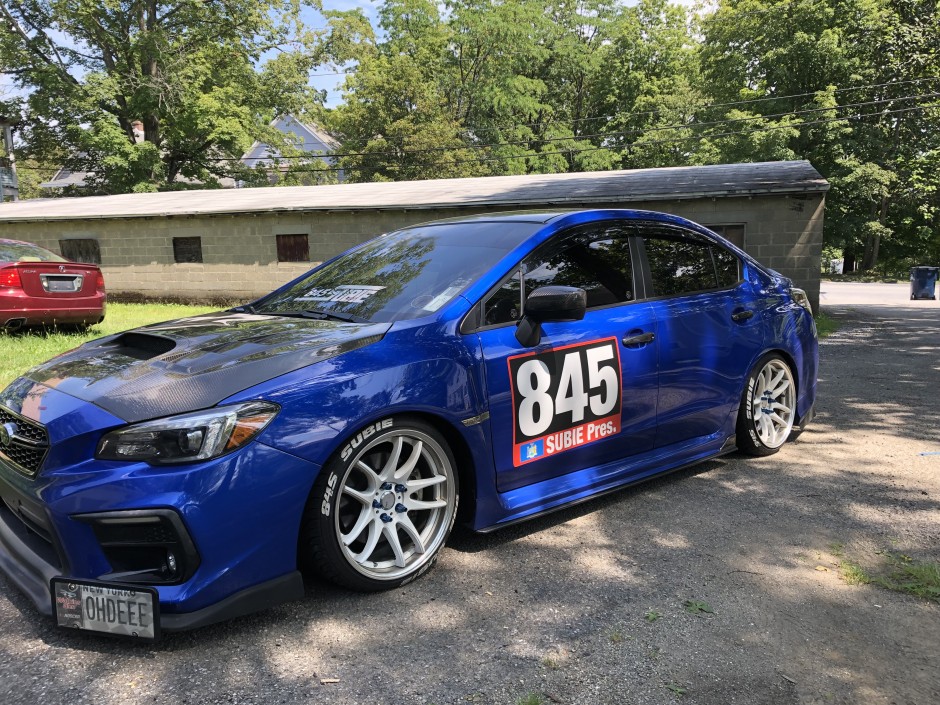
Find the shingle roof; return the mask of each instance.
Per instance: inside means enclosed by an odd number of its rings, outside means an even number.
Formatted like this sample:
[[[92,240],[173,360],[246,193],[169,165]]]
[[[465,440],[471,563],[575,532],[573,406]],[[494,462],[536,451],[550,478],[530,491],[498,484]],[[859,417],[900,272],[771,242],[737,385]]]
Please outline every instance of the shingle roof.
[[[289,187],[206,190],[19,201],[0,205],[0,221],[40,221],[280,212],[335,211],[388,209],[403,210],[489,206],[547,207],[599,203],[613,203],[770,194],[793,194],[826,192],[830,185],[806,160],[722,165],[575,173]]]

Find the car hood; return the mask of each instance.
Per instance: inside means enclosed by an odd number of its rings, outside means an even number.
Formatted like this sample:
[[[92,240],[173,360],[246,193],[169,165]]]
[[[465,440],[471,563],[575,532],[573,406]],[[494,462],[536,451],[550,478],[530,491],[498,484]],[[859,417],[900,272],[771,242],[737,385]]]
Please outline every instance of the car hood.
[[[367,324],[230,313],[214,313],[145,327],[93,341],[29,370],[23,377],[97,405],[128,423],[210,407],[238,392],[275,377],[380,340],[392,325],[387,323]]]

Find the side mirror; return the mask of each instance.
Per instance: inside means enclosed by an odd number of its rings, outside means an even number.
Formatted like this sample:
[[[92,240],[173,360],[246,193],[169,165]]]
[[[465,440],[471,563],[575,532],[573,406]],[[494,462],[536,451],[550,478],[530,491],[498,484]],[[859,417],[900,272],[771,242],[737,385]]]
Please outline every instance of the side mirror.
[[[518,324],[515,336],[519,343],[526,347],[538,345],[541,339],[541,322],[561,322],[582,320],[586,310],[586,291],[580,288],[564,286],[546,286],[535,289],[526,299],[523,318]]]

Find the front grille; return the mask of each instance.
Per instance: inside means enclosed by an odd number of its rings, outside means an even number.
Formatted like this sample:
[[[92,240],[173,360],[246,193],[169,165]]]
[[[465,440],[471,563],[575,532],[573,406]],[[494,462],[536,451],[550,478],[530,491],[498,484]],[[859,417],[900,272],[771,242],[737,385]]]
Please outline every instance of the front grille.
[[[48,435],[45,428],[40,424],[12,412],[4,407],[0,408],[0,454],[12,464],[19,471],[29,476],[34,476],[40,469],[49,451]]]

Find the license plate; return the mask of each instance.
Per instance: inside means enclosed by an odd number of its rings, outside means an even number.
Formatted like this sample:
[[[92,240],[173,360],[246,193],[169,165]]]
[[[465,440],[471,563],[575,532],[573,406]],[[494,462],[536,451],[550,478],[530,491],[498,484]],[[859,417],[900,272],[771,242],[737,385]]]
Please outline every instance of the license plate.
[[[80,290],[83,279],[82,277],[59,277],[45,276],[43,281],[46,291],[51,292],[75,292]]]
[[[159,639],[159,601],[155,589],[90,581],[78,581],[62,578],[52,578],[51,585],[53,611],[57,626],[116,636],[124,636],[150,640]]]

